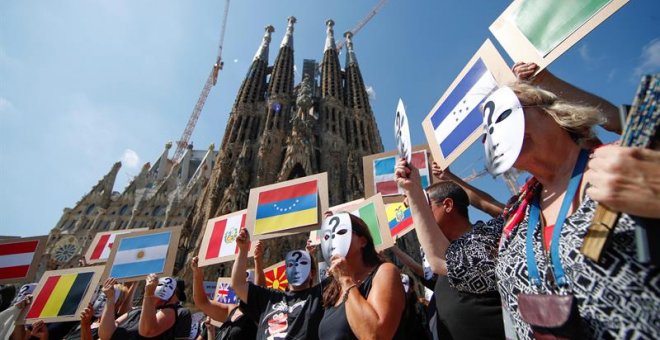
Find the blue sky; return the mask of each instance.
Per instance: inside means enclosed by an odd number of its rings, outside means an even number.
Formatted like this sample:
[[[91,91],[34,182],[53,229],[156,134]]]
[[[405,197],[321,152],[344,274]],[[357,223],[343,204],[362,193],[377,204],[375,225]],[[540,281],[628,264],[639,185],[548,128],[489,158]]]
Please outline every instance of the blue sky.
[[[218,43],[224,1],[127,1],[119,0],[75,1],[7,1],[0,2],[0,227],[0,234],[27,236],[45,234],[57,223],[64,207],[72,207],[107,172],[115,161],[124,160],[114,189],[120,192],[146,161],[154,162],[166,142],[178,140],[214,61]],[[420,122],[486,38],[493,39],[487,28],[510,2],[506,1],[413,1],[391,0],[353,40],[365,83],[373,92],[372,105],[386,149],[394,149],[393,117],[398,97],[404,98],[414,144],[425,143]],[[269,60],[273,62],[290,14],[298,18],[294,35],[295,62],[300,73],[303,58],[321,59],[325,37],[324,20],[334,18],[336,37],[353,27],[376,4],[376,0],[347,1],[289,0],[272,1],[232,0],[223,55],[225,66],[208,100],[191,140],[199,150],[214,142],[218,148],[233,101],[267,24],[275,25]],[[550,66],[551,72],[618,105],[631,101],[641,74],[660,71],[660,2],[653,0],[633,0]],[[483,169],[482,144],[475,144],[451,167],[462,176]],[[474,183],[504,201],[509,195],[501,181],[484,177]],[[509,56],[495,43],[507,61]],[[606,141],[616,138],[605,134]]]

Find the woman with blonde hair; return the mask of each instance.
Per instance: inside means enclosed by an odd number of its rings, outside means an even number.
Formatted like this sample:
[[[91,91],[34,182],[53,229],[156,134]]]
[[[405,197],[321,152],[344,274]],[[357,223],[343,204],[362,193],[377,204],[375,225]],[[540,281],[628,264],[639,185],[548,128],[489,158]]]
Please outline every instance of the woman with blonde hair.
[[[595,263],[579,252],[597,203],[585,193],[586,183],[582,178],[588,163],[594,138],[592,127],[604,121],[598,109],[565,101],[550,92],[523,82],[516,82],[512,86],[500,88],[484,100],[484,143],[488,170],[496,176],[513,167],[528,172],[533,176],[510,202],[502,217],[505,222],[502,230],[494,230],[491,237],[499,242],[496,266],[497,285],[503,301],[505,323],[511,323],[519,338],[554,336],[569,338],[659,338],[660,293],[658,268],[640,263],[635,256],[634,235],[637,222],[625,213],[619,219],[611,245],[605,249],[601,263]],[[423,208],[423,191],[416,184],[419,173],[402,159],[396,169],[397,182],[406,189],[412,209],[418,211],[425,218],[415,219],[417,232],[423,247],[445,247],[449,243],[441,231],[427,221],[428,208]],[[429,251],[429,262],[437,261],[441,252]]]

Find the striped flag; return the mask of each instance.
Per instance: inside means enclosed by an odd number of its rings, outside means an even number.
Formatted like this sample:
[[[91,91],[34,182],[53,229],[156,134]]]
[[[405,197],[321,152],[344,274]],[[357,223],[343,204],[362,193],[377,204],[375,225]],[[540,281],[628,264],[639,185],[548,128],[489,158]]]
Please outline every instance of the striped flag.
[[[402,195],[403,191],[398,186],[394,178],[395,176],[395,168],[398,156],[392,156],[380,158],[373,161],[374,177],[375,192],[380,193],[384,196]],[[426,188],[430,183],[429,168],[429,164],[426,150],[420,150],[412,153],[412,165],[419,169],[423,188]]]
[[[318,223],[318,190],[317,179],[309,181],[259,192],[257,201],[256,218],[254,229],[254,234],[263,234],[312,225]]]
[[[380,227],[376,210],[375,203],[371,202],[367,204],[352,212],[351,213],[356,216],[361,218],[368,226],[376,248],[383,243],[383,239],[380,231]]]
[[[236,239],[241,228],[245,228],[246,210],[211,219],[207,223],[205,232],[201,243],[199,256],[200,260],[200,266],[205,266],[231,260],[233,260],[238,250]]]
[[[465,75],[430,117],[436,141],[439,145],[442,154],[446,159],[455,152],[464,141],[477,130],[482,129],[483,121],[479,106],[486,96],[492,92],[497,86],[497,82],[481,58],[478,58]]]
[[[74,316],[88,289],[94,275],[93,271],[83,272],[58,275],[46,275],[50,272],[45,272],[46,279],[38,293],[35,297],[26,315],[26,319],[36,319],[51,318],[65,316]]]
[[[406,207],[403,203],[393,203],[386,205],[386,212],[388,220],[388,224],[391,236],[393,237],[400,234],[407,229],[412,226],[413,221],[410,209]]]
[[[4,240],[0,242],[0,283],[9,283],[32,279],[27,276],[33,276],[34,269],[32,265],[41,255],[47,239],[47,235],[40,237],[35,237],[24,239],[17,238]]]
[[[117,235],[147,230],[147,228],[140,228],[136,229],[119,230],[100,232],[96,234],[89,247],[85,255],[88,264],[99,263],[107,261],[110,255],[112,246]]]
[[[119,239],[117,251],[114,257],[110,271],[110,276],[116,278],[126,278],[147,275],[153,273],[163,273],[165,269],[165,264],[169,247],[170,240],[172,239],[172,231],[164,231],[162,232],[150,233],[145,235],[135,236],[126,235]]]
[[[286,291],[288,286],[288,281],[286,275],[286,266],[285,261],[282,261],[265,269],[264,271],[266,282],[266,287],[282,291]]]

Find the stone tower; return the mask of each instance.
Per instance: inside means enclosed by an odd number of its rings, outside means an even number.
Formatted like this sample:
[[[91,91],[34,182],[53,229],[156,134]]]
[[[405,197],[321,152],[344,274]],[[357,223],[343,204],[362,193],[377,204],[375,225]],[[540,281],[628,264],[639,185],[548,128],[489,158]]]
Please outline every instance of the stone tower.
[[[184,225],[184,233],[191,236],[180,244],[180,251],[191,257],[197,254],[204,228],[208,219],[246,208],[250,188],[322,172],[329,172],[330,205],[340,204],[363,196],[362,156],[382,152],[383,147],[349,34],[346,66],[342,71],[335,42],[332,19],[326,22],[326,35],[321,68],[320,87],[312,77],[305,76],[300,83],[294,86],[294,44],[293,35],[296,18],[290,17],[273,66],[269,66],[268,55],[273,27],[268,26],[233,105],[211,177],[204,193],[198,199],[193,212]],[[303,247],[308,235],[297,235],[266,244],[265,265],[279,261],[291,246]],[[188,263],[177,261],[175,267],[184,271],[178,275],[188,275]],[[219,266],[219,275],[229,275],[229,267]]]

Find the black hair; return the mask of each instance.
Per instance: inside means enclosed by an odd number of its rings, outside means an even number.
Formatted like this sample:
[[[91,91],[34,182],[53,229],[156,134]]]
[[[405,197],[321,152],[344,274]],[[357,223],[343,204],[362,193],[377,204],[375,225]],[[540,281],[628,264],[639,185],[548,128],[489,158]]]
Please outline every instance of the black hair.
[[[454,207],[463,217],[468,218],[468,207],[470,204],[469,198],[465,190],[455,183],[451,181],[442,181],[430,185],[426,190],[429,196],[430,202],[432,204],[440,205],[447,198],[453,199]]]

